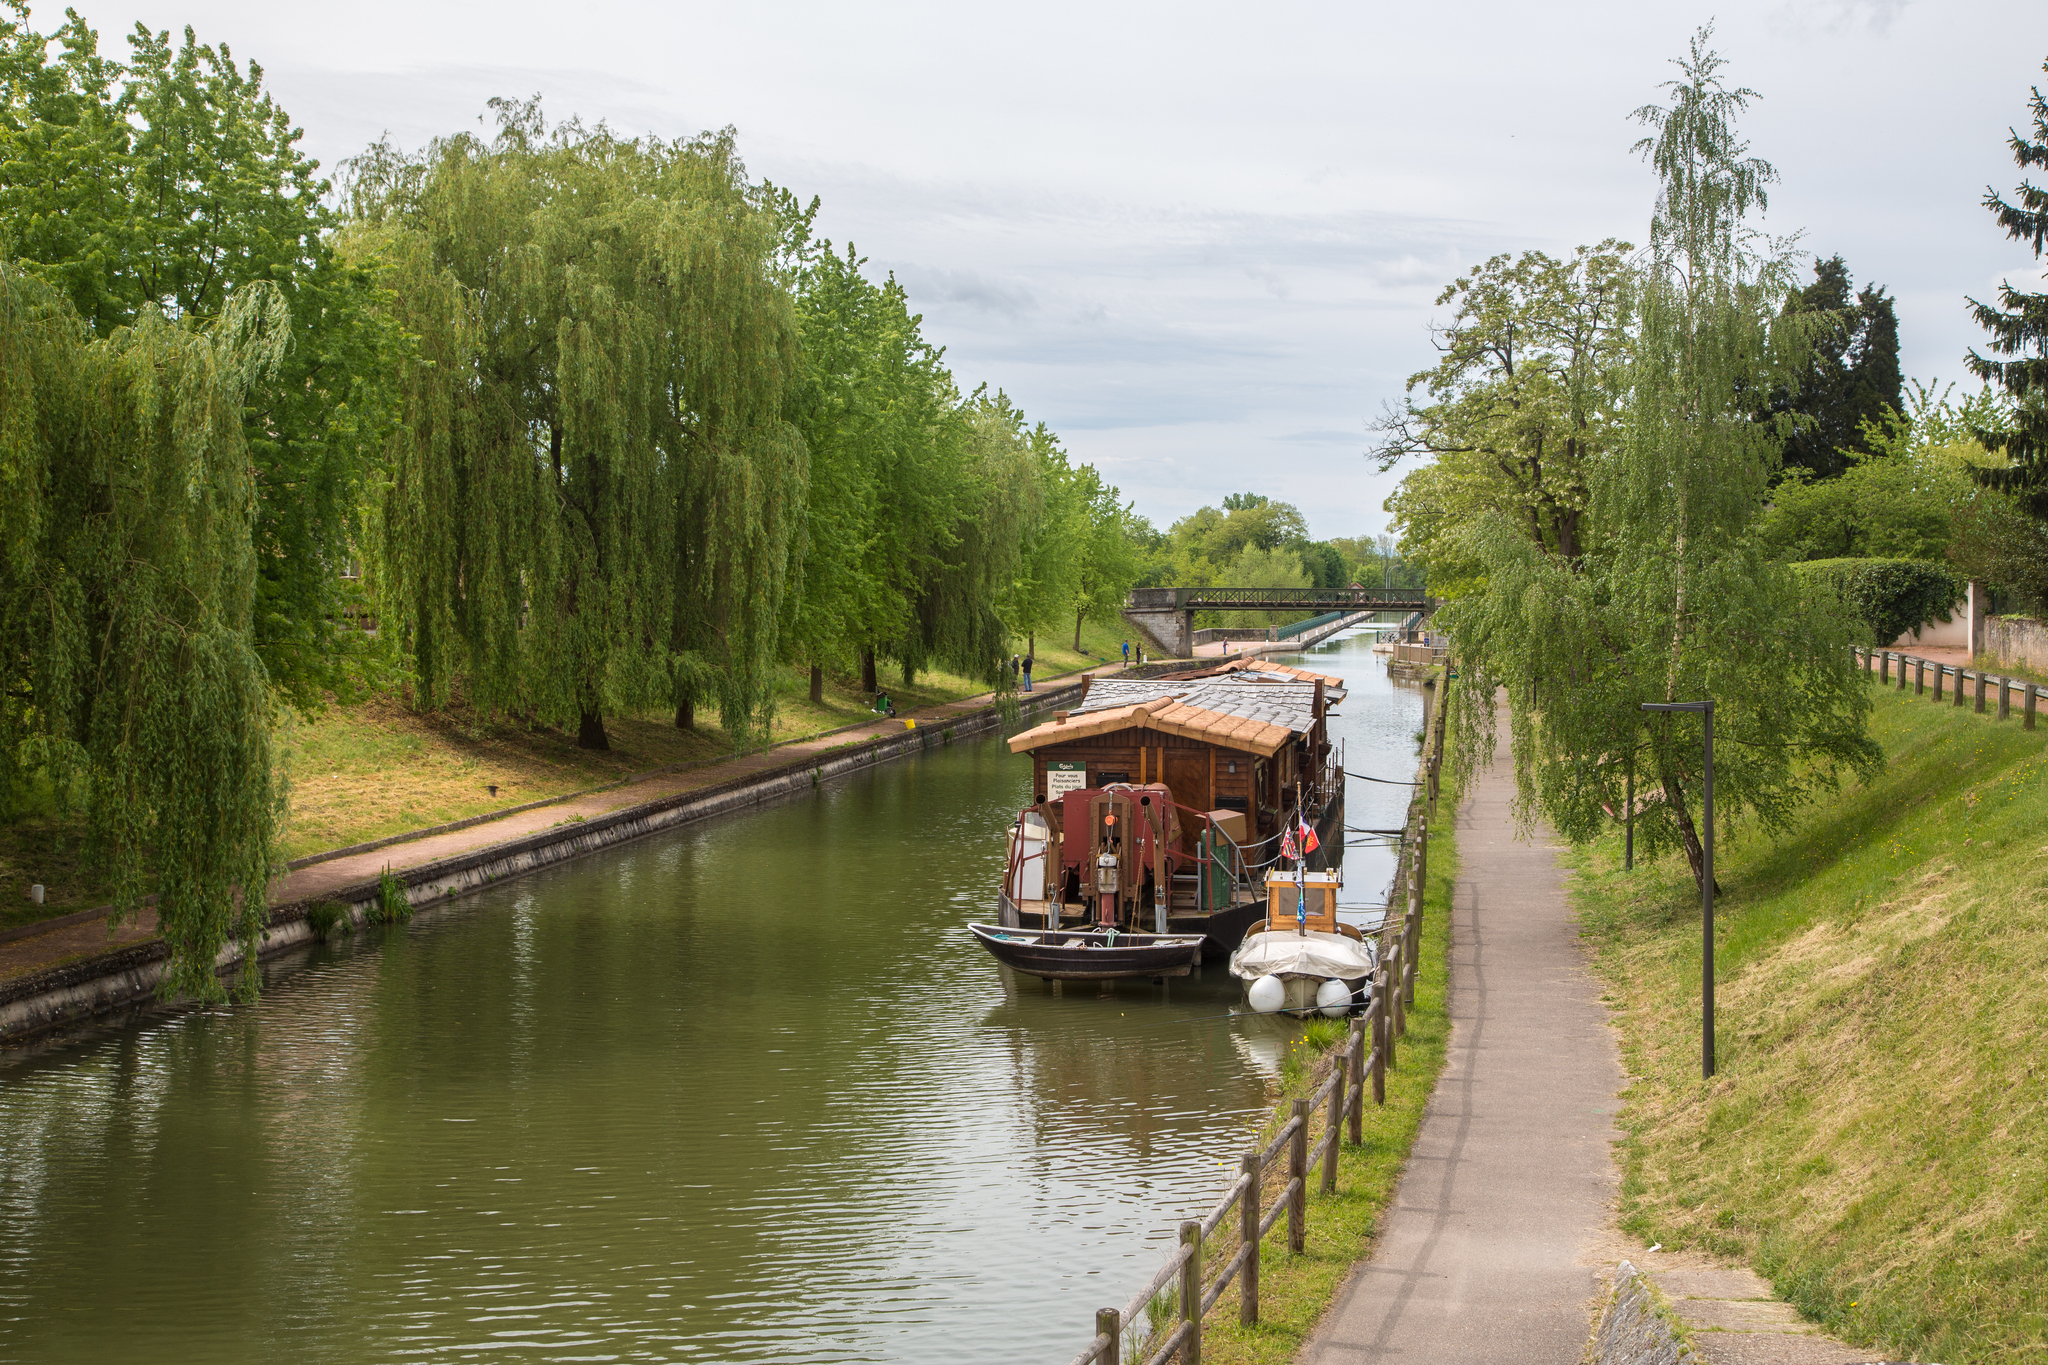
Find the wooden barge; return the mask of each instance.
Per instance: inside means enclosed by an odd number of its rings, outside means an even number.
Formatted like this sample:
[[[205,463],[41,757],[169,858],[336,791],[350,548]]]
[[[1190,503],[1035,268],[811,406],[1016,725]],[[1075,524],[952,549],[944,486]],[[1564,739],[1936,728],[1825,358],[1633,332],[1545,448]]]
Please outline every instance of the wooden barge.
[[[1330,713],[1345,695],[1342,679],[1252,658],[1145,679],[1090,679],[1077,706],[1009,740],[1012,751],[1032,758],[1034,804],[1022,811],[1010,832],[1010,851],[996,908],[1000,928],[1202,935],[1211,953],[1229,953],[1266,912],[1265,871],[1280,864],[1282,848],[1314,843],[1310,867],[1333,868],[1343,849],[1343,758],[1327,732]],[[1085,966],[1076,966],[1065,978],[1087,977]]]

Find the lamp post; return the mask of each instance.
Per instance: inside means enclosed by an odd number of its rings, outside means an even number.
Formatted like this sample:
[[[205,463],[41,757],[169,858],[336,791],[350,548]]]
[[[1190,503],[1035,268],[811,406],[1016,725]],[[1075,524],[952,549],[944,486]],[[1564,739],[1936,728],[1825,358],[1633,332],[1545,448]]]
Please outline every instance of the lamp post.
[[[1703,919],[1702,924],[1702,1076],[1710,1080],[1715,1073],[1714,1020],[1714,944],[1713,911],[1714,876],[1713,775],[1713,717],[1715,702],[1708,700],[1683,703],[1642,703],[1642,710],[1656,712],[1700,712],[1704,717],[1704,795],[1703,799],[1704,847],[1702,886]]]

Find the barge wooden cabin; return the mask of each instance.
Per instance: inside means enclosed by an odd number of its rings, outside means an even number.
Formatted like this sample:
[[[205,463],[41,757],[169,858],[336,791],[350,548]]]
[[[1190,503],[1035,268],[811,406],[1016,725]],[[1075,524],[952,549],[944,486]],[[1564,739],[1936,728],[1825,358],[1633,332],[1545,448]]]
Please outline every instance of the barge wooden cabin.
[[[1065,829],[1087,816],[1098,794],[1165,788],[1179,821],[1156,873],[1170,881],[1170,932],[1202,930],[1227,951],[1263,911],[1263,869],[1276,863],[1282,837],[1300,813],[1322,840],[1311,866],[1333,866],[1342,849],[1343,757],[1327,731],[1331,710],[1345,695],[1341,679],[1262,660],[1236,661],[1142,680],[1090,679],[1079,705],[1009,740],[1011,750],[1032,757],[1034,805],[1013,828],[1011,871],[1000,905],[1007,923],[1055,928],[1066,914],[1085,914],[1100,834]],[[1134,882],[1155,872],[1151,860],[1126,870],[1128,898],[1149,904]],[[1041,857],[1045,875],[1017,877],[1022,861]],[[1148,912],[1133,916],[1133,928],[1161,929]]]

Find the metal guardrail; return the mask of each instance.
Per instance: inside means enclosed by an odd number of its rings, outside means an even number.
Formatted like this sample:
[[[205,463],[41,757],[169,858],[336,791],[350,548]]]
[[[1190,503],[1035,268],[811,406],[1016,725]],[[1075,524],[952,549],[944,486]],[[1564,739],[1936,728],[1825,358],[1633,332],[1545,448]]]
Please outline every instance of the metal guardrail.
[[[1341,610],[1325,613],[1287,625],[1273,628],[1272,638],[1276,640],[1292,639],[1302,634],[1355,613]]]

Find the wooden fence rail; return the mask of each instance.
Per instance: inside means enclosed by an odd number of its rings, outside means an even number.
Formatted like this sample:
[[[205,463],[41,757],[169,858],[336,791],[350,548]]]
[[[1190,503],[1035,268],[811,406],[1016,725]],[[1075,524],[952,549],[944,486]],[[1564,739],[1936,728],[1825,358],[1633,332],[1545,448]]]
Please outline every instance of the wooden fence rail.
[[[1854,653],[1865,670],[1876,674],[1880,685],[1896,687],[1901,693],[1906,689],[1910,664],[1913,694],[1924,695],[1931,677],[1933,702],[1943,703],[1945,690],[1958,708],[1973,700],[1976,713],[1987,712],[1987,689],[1995,686],[1995,715],[1999,721],[2010,719],[2013,690],[2019,690],[2024,729],[2035,729],[2039,698],[2048,696],[2048,688],[2028,681],[1947,664],[1895,651],[1857,648]],[[1953,689],[1945,689],[1947,679],[1954,678]]]
[[[1362,1145],[1364,1105],[1385,1105],[1386,1072],[1396,1065],[1396,1040],[1405,1035],[1407,1010],[1414,1002],[1424,918],[1429,816],[1436,807],[1443,754],[1443,707],[1440,701],[1430,727],[1421,812],[1416,816],[1414,839],[1404,851],[1407,896],[1399,928],[1382,930],[1380,958],[1367,1008],[1352,1019],[1349,1038],[1329,1077],[1307,1097],[1292,1100],[1290,1116],[1264,1147],[1241,1154],[1239,1175],[1205,1218],[1179,1223],[1179,1247],[1122,1307],[1097,1310],[1094,1337],[1068,1365],[1124,1365],[1125,1328],[1149,1321],[1150,1306],[1157,1294],[1178,1280],[1175,1325],[1142,1360],[1144,1365],[1201,1365],[1203,1319],[1232,1284],[1239,1286],[1239,1324],[1249,1327],[1259,1322],[1259,1246],[1284,1215],[1288,1252],[1299,1255],[1305,1248],[1310,1176],[1319,1173],[1319,1194],[1334,1194],[1340,1148],[1347,1132],[1352,1146]],[[1236,1211],[1231,1253],[1204,1284],[1205,1250]],[[1267,1205],[1266,1176],[1284,1160],[1286,1176]],[[1311,1143],[1310,1128],[1319,1116],[1322,1128]]]

